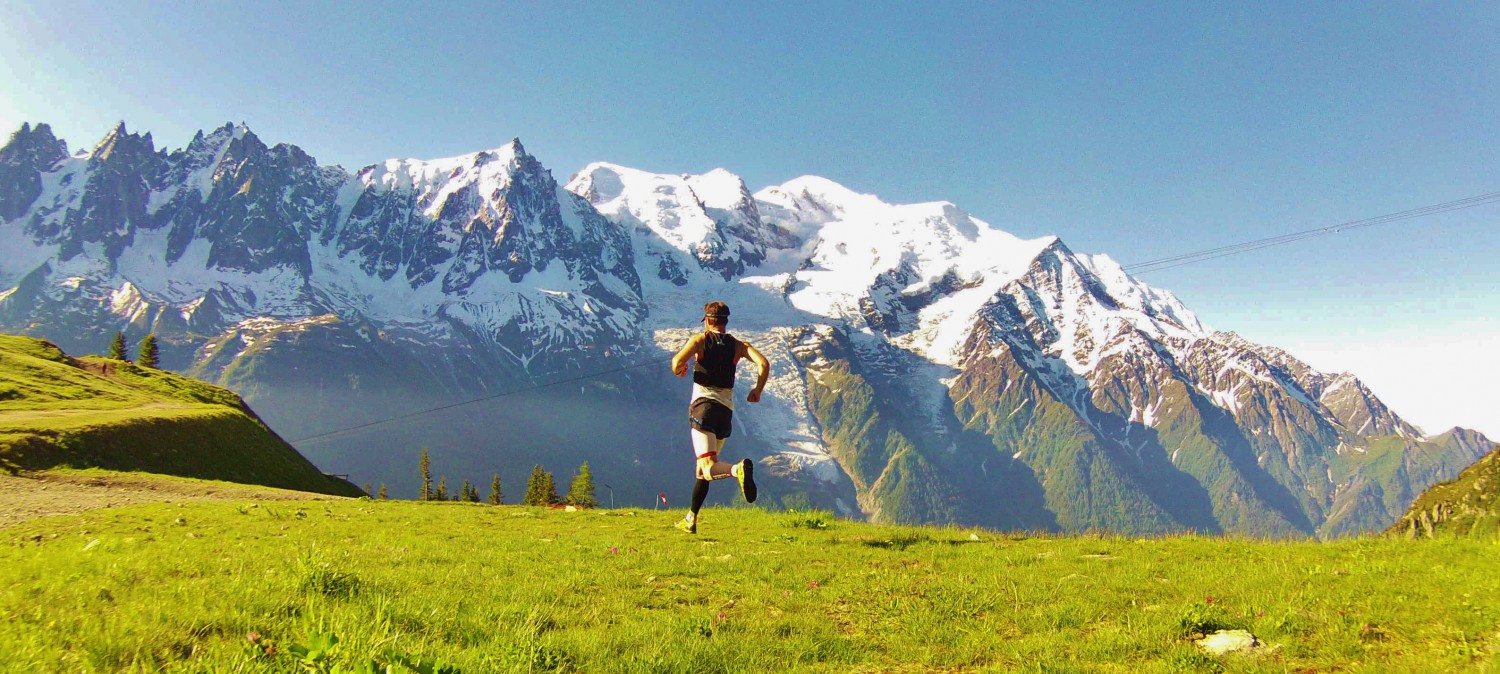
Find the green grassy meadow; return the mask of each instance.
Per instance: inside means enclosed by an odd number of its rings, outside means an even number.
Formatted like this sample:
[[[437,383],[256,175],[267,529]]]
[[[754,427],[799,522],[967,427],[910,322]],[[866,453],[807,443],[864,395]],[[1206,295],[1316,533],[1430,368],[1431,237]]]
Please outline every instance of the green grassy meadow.
[[[165,371],[94,356],[70,357],[48,342],[28,337],[0,335],[0,467],[12,473],[61,467],[143,471],[353,496],[364,493],[352,484],[326,476],[266,427],[234,392]]]
[[[825,514],[736,509],[705,509],[697,537],[670,529],[682,511],[556,509],[361,499],[311,502],[212,502],[139,505],[36,520],[0,530],[0,665],[5,671],[372,672],[403,662],[418,671],[557,672],[1413,672],[1492,671],[1500,660],[1500,539],[1348,539],[1325,543],[1189,537],[1151,538],[1029,536],[968,529],[880,526],[833,519]],[[1191,642],[1197,634],[1221,628],[1247,628],[1268,645],[1259,655],[1205,656]]]

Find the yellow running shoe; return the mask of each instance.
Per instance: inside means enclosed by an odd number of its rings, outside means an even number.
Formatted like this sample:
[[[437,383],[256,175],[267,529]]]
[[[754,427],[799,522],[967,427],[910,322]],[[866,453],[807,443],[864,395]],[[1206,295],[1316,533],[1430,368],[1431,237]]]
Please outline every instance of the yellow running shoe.
[[[674,528],[689,534],[696,534],[696,519],[692,514],[688,514],[684,519],[674,524]]]
[[[757,488],[753,478],[753,463],[747,458],[738,463],[738,470],[733,472],[735,476],[739,481],[743,495],[747,503],[754,503],[757,497]]]

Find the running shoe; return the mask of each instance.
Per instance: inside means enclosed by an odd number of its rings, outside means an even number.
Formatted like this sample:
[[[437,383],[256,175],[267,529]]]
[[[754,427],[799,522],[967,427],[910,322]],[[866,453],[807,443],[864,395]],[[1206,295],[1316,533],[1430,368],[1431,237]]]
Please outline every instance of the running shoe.
[[[688,516],[673,525],[675,528],[689,534],[696,534],[696,519]]]
[[[738,463],[739,469],[734,476],[739,480],[743,495],[747,503],[754,503],[757,497],[757,488],[753,478],[753,463],[747,458]]]

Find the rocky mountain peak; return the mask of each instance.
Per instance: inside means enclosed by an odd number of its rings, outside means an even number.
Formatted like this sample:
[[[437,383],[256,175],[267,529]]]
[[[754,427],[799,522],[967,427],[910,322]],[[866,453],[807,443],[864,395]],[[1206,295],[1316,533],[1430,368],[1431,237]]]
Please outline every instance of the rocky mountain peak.
[[[6,144],[0,148],[0,221],[15,219],[25,213],[42,193],[41,174],[68,156],[66,143],[55,137],[49,125],[43,123],[32,127],[28,122],[10,136]]]
[[[877,208],[886,204],[875,195],[860,193],[832,180],[820,176],[804,175],[778,185],[765,188],[756,195],[759,200],[786,206],[801,204],[803,209],[813,212],[842,213],[858,209]]]
[[[700,175],[683,174],[682,178],[690,184],[700,202],[706,207],[727,210],[737,210],[747,205],[753,206],[753,198],[742,178],[722,168],[716,168]]]
[[[1254,343],[1233,332],[1224,332],[1215,338],[1236,350],[1257,355],[1270,367],[1284,373],[1315,401],[1326,409],[1347,431],[1362,435],[1395,435],[1413,439],[1421,437],[1420,430],[1389,409],[1359,378],[1348,372],[1332,373],[1320,372],[1284,350],[1271,346]]]
[[[1495,448],[1496,443],[1479,431],[1455,426],[1441,434],[1454,439],[1464,447],[1480,453],[1491,451]]]
[[[10,136],[6,144],[0,148],[0,166],[25,166],[36,171],[45,171],[68,156],[67,143],[54,136],[51,126],[43,122],[34,127],[28,122],[23,122],[22,126]]]
[[[625,188],[621,175],[624,168],[616,165],[603,162],[594,162],[586,166],[580,171],[572,176],[567,184],[568,189],[596,206],[603,203],[615,200],[621,196]]]
[[[198,130],[183,151],[190,155],[196,155],[206,153],[214,153],[218,151],[231,141],[253,133],[244,122],[238,124],[227,122],[222,126],[217,128],[206,134],[202,130]]]
[[[155,154],[155,149],[150,133],[143,135],[129,133],[124,121],[120,121],[90,152],[89,157],[92,161],[105,162],[116,159],[116,155],[124,154],[131,160],[138,159],[141,154]]]
[[[730,280],[765,261],[768,249],[793,247],[798,241],[781,228],[763,221],[742,179],[720,168],[703,175],[679,174],[656,174],[597,161],[573,176],[566,189],[591,203],[600,213],[629,228],[648,268],[643,270],[648,276],[681,287],[703,272],[722,281]]]
[[[793,234],[805,239],[815,234],[817,227],[825,223],[878,212],[889,206],[874,195],[862,194],[829,179],[811,175],[799,177],[780,185],[764,188],[753,195],[761,209],[762,215],[786,228]]]
[[[52,169],[61,176],[52,191],[51,203],[43,204],[26,225],[27,232],[45,242],[58,244],[60,260],[69,260],[83,253],[86,244],[100,244],[104,258],[101,262],[112,264],[120,252],[130,245],[137,229],[149,226],[148,203],[153,184],[165,165],[165,158],[156,152],[151,136],[130,133],[122,120],[86,155],[70,160],[71,167],[55,165]]]
[[[1362,435],[1395,435],[1414,439],[1422,436],[1420,430],[1403,419],[1388,407],[1360,380],[1352,374],[1346,372],[1324,377],[1304,376],[1312,386],[1304,385],[1338,420],[1349,431]]]
[[[477,197],[492,200],[518,176],[545,182],[551,178],[535,158],[526,153],[518,138],[496,149],[431,160],[407,159],[392,159],[365,167],[356,174],[356,178],[368,188],[391,192],[398,191],[416,194],[424,212],[434,216],[441,211],[451,196],[465,190],[465,199]]]

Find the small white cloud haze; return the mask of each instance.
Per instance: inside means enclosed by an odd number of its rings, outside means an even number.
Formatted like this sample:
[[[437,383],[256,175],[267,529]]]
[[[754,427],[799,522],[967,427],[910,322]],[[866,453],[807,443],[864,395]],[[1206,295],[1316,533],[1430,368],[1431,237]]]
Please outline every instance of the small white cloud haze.
[[[1495,385],[1500,381],[1500,330],[1487,329],[1482,331],[1460,331],[1440,336],[1397,336],[1383,335],[1373,338],[1351,335],[1339,341],[1289,339],[1280,346],[1324,372],[1350,371],[1364,381],[1391,409],[1429,434],[1442,432],[1456,425],[1481,431],[1493,440],[1500,439],[1500,393]]]

